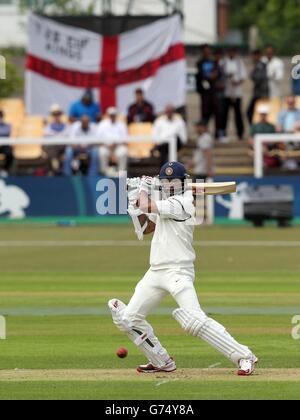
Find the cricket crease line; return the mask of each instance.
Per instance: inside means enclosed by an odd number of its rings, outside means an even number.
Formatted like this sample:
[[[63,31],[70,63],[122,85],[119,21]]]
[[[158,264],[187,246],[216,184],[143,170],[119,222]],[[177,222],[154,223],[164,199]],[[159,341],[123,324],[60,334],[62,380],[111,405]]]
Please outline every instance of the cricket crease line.
[[[0,370],[0,382],[6,383],[11,382],[38,381],[36,382],[53,381],[103,381],[112,380],[128,382],[151,382],[155,384],[158,380],[160,385],[166,385],[170,382],[184,380],[193,380],[198,381],[209,380],[213,381],[218,380],[224,381],[241,382],[241,380],[235,373],[233,369],[224,368],[218,369],[196,368],[180,368],[176,372],[169,374],[162,373],[151,375],[140,376],[132,369],[70,369],[36,370],[32,369],[24,370],[20,369],[12,370]],[[277,381],[287,381],[300,382],[300,369],[258,369],[255,375],[246,380],[253,382],[260,381],[264,382]]]

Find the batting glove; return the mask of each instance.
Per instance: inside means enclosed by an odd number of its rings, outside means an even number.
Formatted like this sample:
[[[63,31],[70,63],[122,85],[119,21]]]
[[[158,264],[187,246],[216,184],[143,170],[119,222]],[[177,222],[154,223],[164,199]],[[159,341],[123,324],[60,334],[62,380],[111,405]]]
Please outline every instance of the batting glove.
[[[154,179],[155,178],[145,176],[143,178],[142,176],[141,183],[139,189],[140,194],[143,191],[147,193],[147,195],[151,195]]]

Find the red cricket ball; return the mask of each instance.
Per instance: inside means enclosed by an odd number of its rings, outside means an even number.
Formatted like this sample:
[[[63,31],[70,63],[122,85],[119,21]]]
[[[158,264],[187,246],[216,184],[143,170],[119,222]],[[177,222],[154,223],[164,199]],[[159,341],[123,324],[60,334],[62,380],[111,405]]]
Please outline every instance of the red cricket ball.
[[[118,353],[116,353],[118,357],[122,359],[127,357],[128,353],[128,350],[126,348],[122,347],[120,347],[117,352]]]

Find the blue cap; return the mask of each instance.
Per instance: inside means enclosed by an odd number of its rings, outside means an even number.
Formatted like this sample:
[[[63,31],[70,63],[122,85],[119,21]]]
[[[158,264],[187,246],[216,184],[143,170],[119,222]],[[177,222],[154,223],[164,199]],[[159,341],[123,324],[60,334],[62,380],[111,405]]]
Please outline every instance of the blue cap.
[[[188,175],[185,168],[181,163],[177,162],[171,162],[167,163],[161,168],[159,176],[159,179],[166,179],[170,180],[175,179],[185,179],[189,176]]]

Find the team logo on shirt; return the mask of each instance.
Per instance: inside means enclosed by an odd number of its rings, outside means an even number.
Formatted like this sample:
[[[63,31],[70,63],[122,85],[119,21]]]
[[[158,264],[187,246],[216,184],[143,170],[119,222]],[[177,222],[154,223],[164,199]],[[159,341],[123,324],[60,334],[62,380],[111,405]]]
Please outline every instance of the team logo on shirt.
[[[166,175],[168,176],[172,176],[174,172],[173,168],[172,167],[168,167],[165,171]]]

